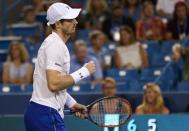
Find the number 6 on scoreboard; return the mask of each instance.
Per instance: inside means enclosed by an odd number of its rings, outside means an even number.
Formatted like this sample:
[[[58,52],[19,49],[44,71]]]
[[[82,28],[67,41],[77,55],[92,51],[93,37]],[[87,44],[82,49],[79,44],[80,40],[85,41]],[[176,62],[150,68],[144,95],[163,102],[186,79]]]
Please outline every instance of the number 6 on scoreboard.
[[[148,127],[149,127],[148,131],[156,131],[157,128],[156,123],[156,119],[149,119],[148,122]]]

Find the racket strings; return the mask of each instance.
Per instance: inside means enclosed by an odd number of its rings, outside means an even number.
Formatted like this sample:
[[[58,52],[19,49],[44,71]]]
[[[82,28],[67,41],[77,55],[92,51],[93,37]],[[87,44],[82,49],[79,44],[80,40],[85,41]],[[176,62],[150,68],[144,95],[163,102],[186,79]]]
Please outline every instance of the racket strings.
[[[110,98],[112,99],[105,99],[95,104],[91,109],[89,114],[91,119],[96,123],[103,124],[111,125],[113,126],[118,125],[125,122],[128,118],[131,112],[130,111],[130,105],[127,104],[127,103],[120,99],[114,98]],[[107,121],[111,122],[113,123],[108,123]]]

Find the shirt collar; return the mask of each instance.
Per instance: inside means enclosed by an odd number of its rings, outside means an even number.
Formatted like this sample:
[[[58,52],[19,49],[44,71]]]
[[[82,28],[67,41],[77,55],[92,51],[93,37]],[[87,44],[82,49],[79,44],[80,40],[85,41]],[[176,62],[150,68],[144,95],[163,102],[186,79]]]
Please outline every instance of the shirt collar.
[[[56,37],[58,41],[59,40],[60,41],[64,44],[65,44],[65,43],[56,32],[52,31],[52,35]]]

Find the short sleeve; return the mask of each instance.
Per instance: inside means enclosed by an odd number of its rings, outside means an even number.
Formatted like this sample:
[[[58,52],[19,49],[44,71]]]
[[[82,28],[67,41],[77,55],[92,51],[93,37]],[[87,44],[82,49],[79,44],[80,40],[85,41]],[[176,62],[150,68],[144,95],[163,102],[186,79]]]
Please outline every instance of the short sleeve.
[[[46,59],[46,69],[50,69],[55,70],[61,72],[62,68],[61,60],[63,60],[62,56],[63,57],[62,55],[61,57],[61,50],[58,45],[55,44],[57,43],[48,43],[50,44],[46,47],[45,51]]]

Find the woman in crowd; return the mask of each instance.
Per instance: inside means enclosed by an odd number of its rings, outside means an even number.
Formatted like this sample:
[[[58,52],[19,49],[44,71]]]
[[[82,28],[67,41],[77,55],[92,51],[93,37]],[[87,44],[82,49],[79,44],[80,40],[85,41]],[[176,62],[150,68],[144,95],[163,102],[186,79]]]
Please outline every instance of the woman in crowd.
[[[136,26],[136,34],[137,40],[163,40],[165,36],[165,26],[160,17],[155,16],[154,9],[154,5],[149,1],[145,1],[143,4],[142,10],[142,14],[141,18],[137,21]]]
[[[143,100],[142,104],[138,106],[136,110],[136,114],[169,114],[170,112],[168,108],[164,105],[164,101],[162,96],[161,93],[160,88],[157,84],[153,83],[149,83],[144,86],[144,91]]]
[[[122,26],[120,30],[120,40],[119,44],[121,44],[116,48],[115,55],[115,66],[118,68],[133,69],[137,69],[144,68],[148,66],[148,59],[146,51],[144,49],[140,43],[136,41],[133,30],[130,27],[126,26]]]
[[[124,15],[127,17],[131,17],[134,22],[135,22],[140,18],[140,14],[141,10],[140,1],[138,0],[123,0],[124,8]]]
[[[173,17],[167,24],[166,38],[169,40],[173,39],[176,40],[180,40],[186,37],[189,33],[189,15],[188,8],[185,2],[180,2],[182,1],[178,2],[175,6],[174,13],[173,12]]]
[[[93,29],[101,29],[102,27],[102,23],[106,18],[108,14],[109,10],[108,12],[108,6],[106,2],[106,0],[89,0],[87,1],[86,14],[87,12],[86,17],[86,25],[85,23],[86,28]]]
[[[4,63],[3,70],[3,83],[6,84],[30,84],[32,82],[32,78],[33,68],[31,64],[27,62],[28,58],[28,53],[26,49],[22,43],[16,41],[11,43],[8,52],[8,61]]]

